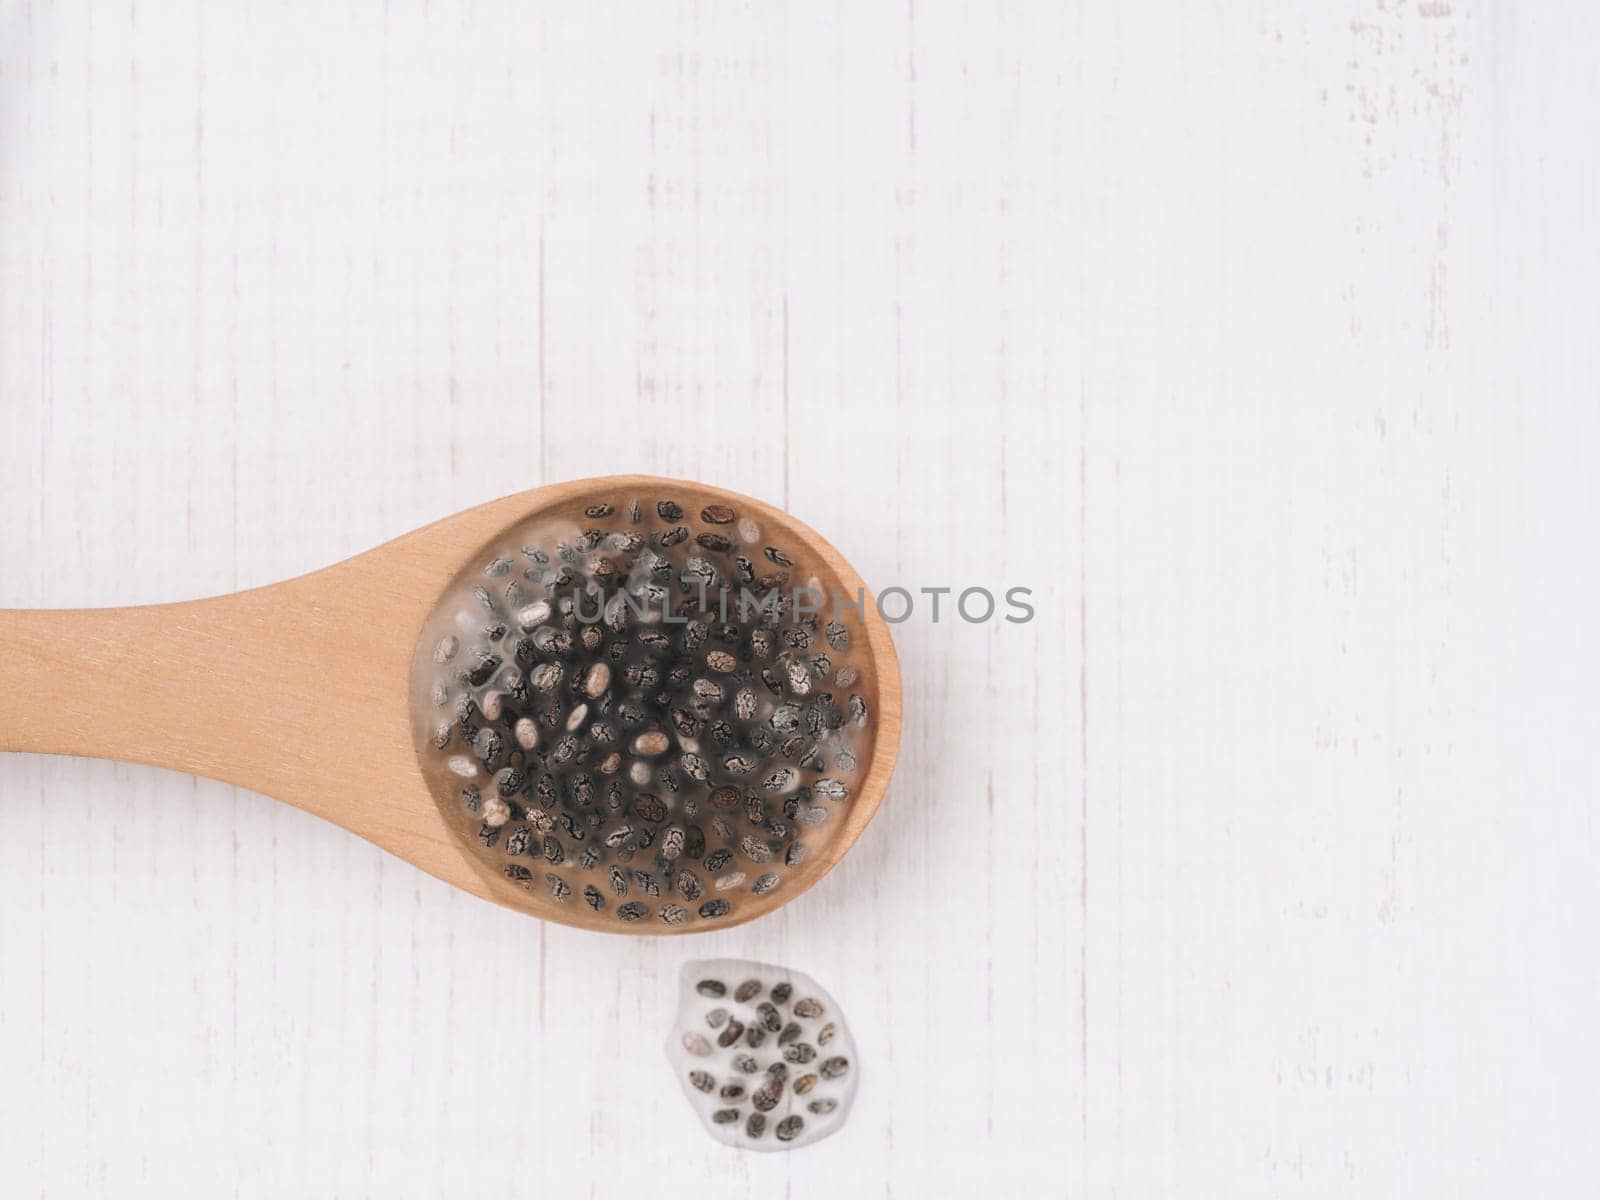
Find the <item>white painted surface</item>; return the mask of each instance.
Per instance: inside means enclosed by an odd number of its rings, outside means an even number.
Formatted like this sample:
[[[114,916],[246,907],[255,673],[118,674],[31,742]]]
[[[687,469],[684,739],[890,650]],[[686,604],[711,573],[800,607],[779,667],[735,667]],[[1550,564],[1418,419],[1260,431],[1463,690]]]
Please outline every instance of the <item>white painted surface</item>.
[[[829,4],[0,3],[0,605],[63,606],[185,598],[298,574],[470,503],[553,479],[632,469],[696,476],[784,503],[831,536],[875,585],[1027,584],[1037,591],[1031,626],[903,625],[907,725],[900,773],[876,823],[829,881],[766,922],[693,941],[599,938],[489,909],[272,800],[133,766],[0,758],[0,1173],[6,1195],[969,1195],[979,1188],[1066,1196],[1573,1196],[1596,1191],[1598,645],[1595,444],[1600,430],[1600,96],[1591,5],[1358,0],[1284,5]],[[787,962],[816,975],[848,1008],[868,1067],[852,1121],[838,1137],[793,1156],[739,1156],[702,1136],[659,1054],[679,962],[722,953]]]

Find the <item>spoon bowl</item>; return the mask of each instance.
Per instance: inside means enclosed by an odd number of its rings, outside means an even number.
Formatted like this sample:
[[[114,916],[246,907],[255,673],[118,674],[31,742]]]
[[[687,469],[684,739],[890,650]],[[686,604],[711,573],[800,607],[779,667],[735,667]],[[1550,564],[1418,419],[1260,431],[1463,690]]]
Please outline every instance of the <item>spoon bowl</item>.
[[[110,758],[184,771],[261,792],[344,827],[414,865],[472,894],[548,920],[610,932],[669,934],[728,927],[763,915],[810,887],[839,861],[874,814],[888,783],[898,749],[901,698],[898,665],[889,632],[858,575],[829,543],[794,517],[757,500],[697,483],[644,476],[617,476],[556,484],[492,501],[438,521],[336,565],[278,584],[210,599],[133,608],[0,611],[0,656],[9,684],[0,695],[0,750]],[[670,494],[693,506],[723,505],[749,515],[794,552],[796,573],[866,601],[852,609],[863,682],[874,701],[873,734],[853,796],[817,852],[778,890],[747,897],[714,923],[621,925],[579,903],[517,884],[475,852],[469,829],[424,760],[415,681],[441,597],[482,562],[484,551],[527,522],[580,510],[595,498]]]

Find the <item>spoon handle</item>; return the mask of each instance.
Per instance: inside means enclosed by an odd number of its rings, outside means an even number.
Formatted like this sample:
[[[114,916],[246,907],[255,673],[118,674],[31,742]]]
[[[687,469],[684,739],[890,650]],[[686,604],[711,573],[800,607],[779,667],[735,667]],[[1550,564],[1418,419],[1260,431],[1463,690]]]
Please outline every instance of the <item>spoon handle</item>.
[[[362,776],[361,751],[388,749],[410,761],[409,733],[394,706],[373,704],[373,696],[404,696],[410,641],[394,629],[410,615],[367,588],[359,571],[342,566],[265,588],[178,604],[99,610],[0,610],[0,750],[77,755],[143,763],[204,776],[262,792],[348,826],[350,782]]]
[[[296,674],[281,630],[264,629],[243,595],[183,603],[102,610],[0,610],[0,656],[6,685],[0,693],[0,750],[85,756],[141,762],[241,783],[254,779],[274,738],[281,745],[288,730],[272,727],[264,705],[263,679],[287,684]]]
[[[208,777],[262,793],[342,826],[454,885],[486,895],[477,874],[436,812],[417,765],[407,700],[412,652],[434,589],[425,559],[394,543],[383,556],[371,554],[271,586],[209,599],[144,607],[92,610],[0,610],[0,750],[86,756],[142,763]]]

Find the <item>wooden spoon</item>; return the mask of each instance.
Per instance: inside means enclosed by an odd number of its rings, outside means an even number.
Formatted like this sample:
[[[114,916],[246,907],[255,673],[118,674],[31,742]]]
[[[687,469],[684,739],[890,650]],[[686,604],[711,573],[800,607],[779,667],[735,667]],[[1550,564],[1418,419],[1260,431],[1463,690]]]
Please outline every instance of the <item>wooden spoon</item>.
[[[853,597],[865,585],[827,541],[787,513],[745,496],[697,483],[644,476],[616,476],[551,485],[474,507],[326,569],[267,587],[198,601],[120,609],[0,611],[0,657],[7,681],[0,693],[0,750],[121,759],[189,772],[264,793],[344,827],[436,877],[481,897],[553,921],[611,932],[656,933],[694,932],[749,921],[792,899],[836,864],[872,817],[886,788],[898,750],[901,697],[898,663],[889,633],[868,593],[860,622],[865,634],[861,686],[875,693],[874,737],[861,784],[829,841],[772,893],[745,897],[724,920],[671,926],[655,920],[627,926],[576,903],[517,886],[493,869],[446,820],[419,764],[411,682],[421,632],[442,593],[507,530],[528,518],[596,500],[671,495],[687,505],[723,504],[752,517],[793,550],[796,568]]]

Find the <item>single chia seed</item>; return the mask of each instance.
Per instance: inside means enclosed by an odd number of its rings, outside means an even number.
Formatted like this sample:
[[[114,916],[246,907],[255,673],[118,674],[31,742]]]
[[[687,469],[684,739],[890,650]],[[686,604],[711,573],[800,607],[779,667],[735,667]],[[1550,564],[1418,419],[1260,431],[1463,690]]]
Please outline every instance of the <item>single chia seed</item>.
[[[747,1002],[760,993],[762,989],[762,985],[759,979],[747,979],[738,986],[734,994],[736,1000],[742,1003]]]
[[[758,1112],[770,1112],[776,1107],[782,1097],[782,1086],[774,1082],[769,1082],[757,1088],[751,1095],[751,1103]]]

